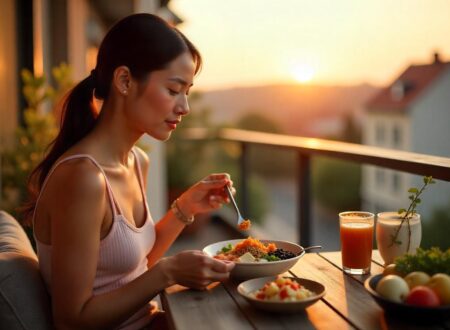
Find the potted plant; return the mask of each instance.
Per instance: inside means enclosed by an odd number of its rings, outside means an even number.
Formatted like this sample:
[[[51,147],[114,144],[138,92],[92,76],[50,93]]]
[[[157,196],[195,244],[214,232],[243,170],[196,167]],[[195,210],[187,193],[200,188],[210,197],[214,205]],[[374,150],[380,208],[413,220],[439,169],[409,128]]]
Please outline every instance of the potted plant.
[[[417,205],[421,203],[421,195],[427,186],[435,183],[431,176],[425,176],[423,179],[423,184],[421,188],[412,188],[408,189],[410,204],[407,209],[402,208],[395,212],[382,212],[377,214],[376,233],[376,238],[378,250],[386,265],[393,263],[395,258],[407,254],[414,254],[420,246],[422,231],[420,215],[416,211]]]

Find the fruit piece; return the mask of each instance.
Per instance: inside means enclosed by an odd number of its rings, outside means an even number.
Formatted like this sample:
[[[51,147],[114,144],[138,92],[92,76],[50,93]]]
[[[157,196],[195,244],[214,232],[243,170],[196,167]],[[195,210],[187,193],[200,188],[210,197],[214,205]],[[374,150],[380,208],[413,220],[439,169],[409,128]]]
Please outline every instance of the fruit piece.
[[[388,265],[384,268],[382,275],[383,273],[383,277],[389,275],[399,275],[395,268],[395,264],[393,263]]]
[[[446,274],[442,273],[437,273],[431,277],[427,285],[429,287],[438,295],[441,304],[444,305],[450,304],[450,276]]]
[[[270,297],[278,293],[279,291],[279,287],[273,282],[271,282],[267,287],[265,290],[265,294]]]
[[[413,287],[419,286],[426,285],[430,279],[430,276],[424,272],[418,271],[410,273],[404,277],[404,279],[407,283],[410,289],[415,288]]]
[[[381,278],[376,287],[376,292],[385,298],[397,302],[401,302],[405,299],[409,292],[409,286],[404,279],[397,275],[388,275],[382,278]]]
[[[427,307],[434,307],[439,306],[440,302],[438,295],[430,288],[422,285],[418,285],[411,290],[407,296],[405,302],[411,305]]]

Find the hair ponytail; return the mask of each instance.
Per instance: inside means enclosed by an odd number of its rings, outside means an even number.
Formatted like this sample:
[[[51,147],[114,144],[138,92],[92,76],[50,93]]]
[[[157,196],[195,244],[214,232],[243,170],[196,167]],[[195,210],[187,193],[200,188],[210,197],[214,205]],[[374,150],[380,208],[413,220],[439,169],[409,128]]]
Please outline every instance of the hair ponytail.
[[[50,170],[55,163],[66,151],[89,133],[95,126],[98,114],[94,104],[93,94],[95,87],[95,75],[91,74],[75,86],[67,95],[62,103],[61,118],[60,130],[58,134],[48,147],[49,151],[44,158],[32,172],[28,181],[28,190],[30,195],[30,199],[24,206],[22,210],[25,223],[29,223],[31,219],[39,192]]]

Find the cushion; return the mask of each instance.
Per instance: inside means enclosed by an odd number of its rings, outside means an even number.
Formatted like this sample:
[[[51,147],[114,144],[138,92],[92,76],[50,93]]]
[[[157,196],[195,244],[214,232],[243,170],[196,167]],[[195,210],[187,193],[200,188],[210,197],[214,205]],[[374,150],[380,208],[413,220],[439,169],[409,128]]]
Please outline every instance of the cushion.
[[[2,329],[52,329],[50,300],[43,281],[40,274],[36,255],[26,234],[20,224],[11,216],[5,212],[0,211],[0,324]]]

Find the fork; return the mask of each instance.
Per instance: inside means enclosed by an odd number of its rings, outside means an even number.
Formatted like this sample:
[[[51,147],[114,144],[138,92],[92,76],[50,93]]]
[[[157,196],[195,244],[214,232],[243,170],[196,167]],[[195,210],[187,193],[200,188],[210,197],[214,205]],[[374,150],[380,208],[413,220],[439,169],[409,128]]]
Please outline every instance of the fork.
[[[237,205],[233,195],[229,186],[227,184],[226,186],[226,190],[231,201],[237,214],[238,220],[238,227],[242,222],[246,221],[245,220],[242,216]]]

